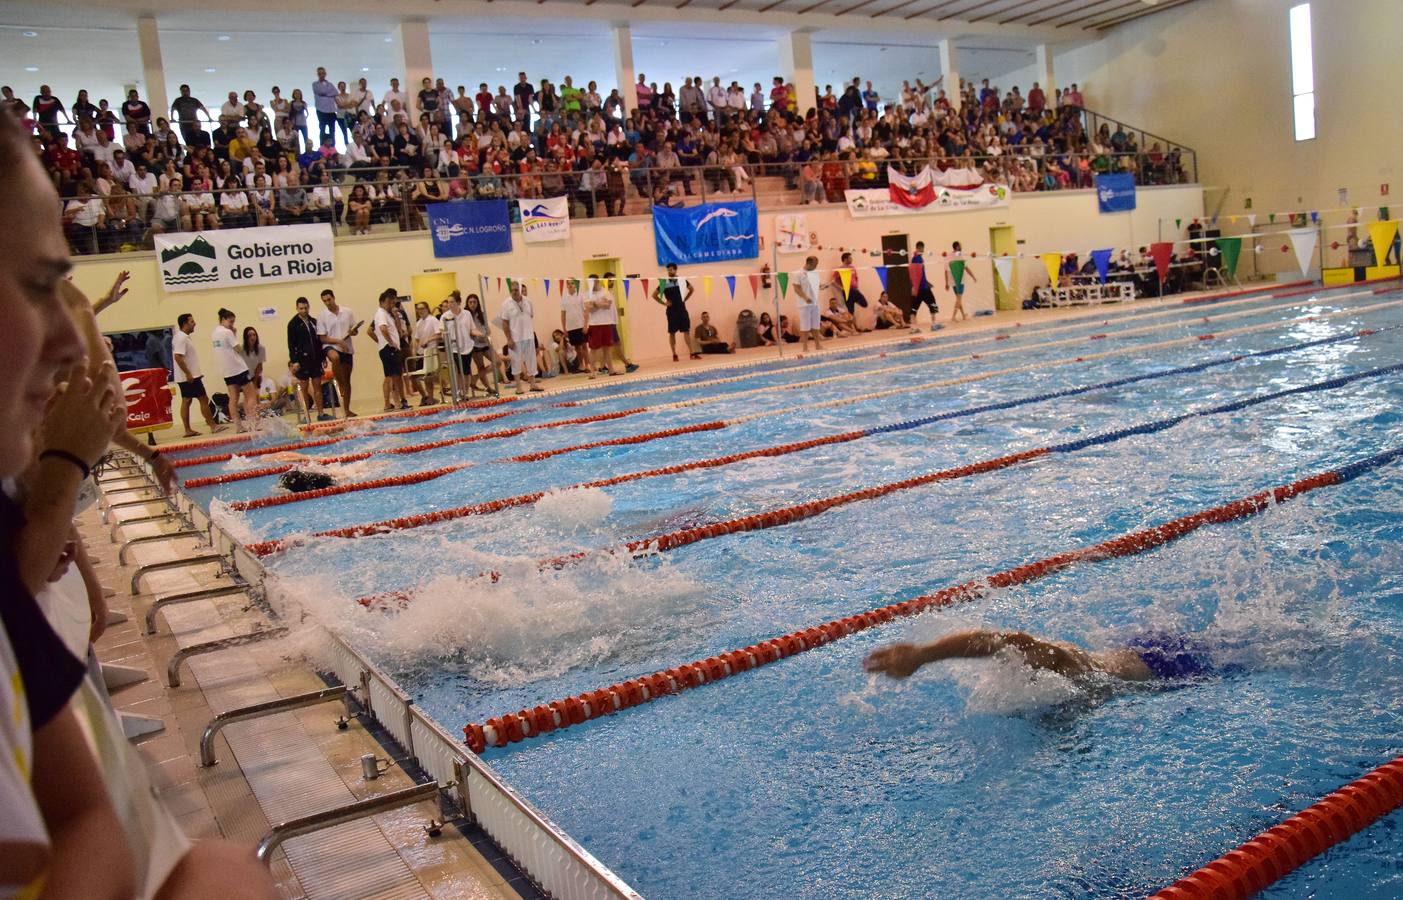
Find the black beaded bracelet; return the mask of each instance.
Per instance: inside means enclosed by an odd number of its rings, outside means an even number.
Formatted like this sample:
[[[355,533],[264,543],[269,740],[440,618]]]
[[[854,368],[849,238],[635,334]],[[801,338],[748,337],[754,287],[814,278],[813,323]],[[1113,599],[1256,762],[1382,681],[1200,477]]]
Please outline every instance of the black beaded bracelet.
[[[76,455],[65,450],[53,448],[42,451],[39,456],[40,460],[50,457],[58,458],[71,463],[80,469],[84,479],[88,478],[91,473],[91,468],[86,462]]]

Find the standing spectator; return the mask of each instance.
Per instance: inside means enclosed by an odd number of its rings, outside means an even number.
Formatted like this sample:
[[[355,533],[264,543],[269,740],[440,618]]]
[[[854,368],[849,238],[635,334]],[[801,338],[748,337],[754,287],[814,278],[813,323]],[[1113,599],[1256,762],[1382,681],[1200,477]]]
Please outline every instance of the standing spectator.
[[[7,85],[0,88],[0,107],[10,114],[17,121],[22,121],[30,111],[30,107],[14,95],[13,88]]]
[[[923,241],[918,241],[908,267],[908,273],[920,266],[919,283],[912,285],[914,292],[908,323],[913,334],[920,331],[916,324],[916,318],[922,305],[928,305],[931,319],[931,332],[936,331],[938,308],[929,279],[924,259],[925,246]]]
[[[314,408],[317,421],[326,421],[333,418],[325,413],[323,405],[322,377],[324,354],[316,320],[310,315],[310,301],[305,297],[298,297],[296,301],[296,314],[289,321],[287,327],[287,341],[290,372],[297,382],[302,394],[309,417]]]
[[[706,91],[706,97],[713,119],[719,125],[724,123],[728,107],[726,88],[721,86],[719,77],[713,77],[713,83]]]
[[[207,118],[211,116],[202,102],[191,95],[191,88],[187,83],[179,86],[179,96],[171,103],[171,111],[176,121],[183,140],[188,145],[195,145],[197,141],[195,134],[202,130],[198,114],[203,112]]]
[[[40,86],[39,94],[34,98],[31,109],[36,120],[41,125],[56,127],[58,123],[58,116],[62,114],[66,116],[66,110],[61,101],[53,94],[49,85],[45,84]]]
[[[952,311],[952,323],[960,316],[967,320],[969,314],[964,310],[962,300],[965,289],[964,280],[965,276],[977,282],[974,272],[969,270],[964,259],[960,242],[954,241],[952,247],[952,253],[947,263],[945,275],[945,286],[947,290],[953,291],[955,299]]]
[[[149,135],[152,113],[148,104],[140,100],[137,89],[131,89],[127,95],[127,100],[121,105],[121,114],[129,130],[134,130],[143,135]]]
[[[418,301],[415,305],[416,320],[413,327],[413,354],[421,359],[413,380],[416,390],[421,395],[420,406],[435,405],[434,385],[438,380],[441,354],[443,326],[439,319],[432,314],[427,301]]]
[[[334,142],[337,120],[337,87],[327,80],[325,67],[318,67],[316,71],[317,78],[312,87],[315,109],[317,114],[320,140],[330,137]]]
[[[763,113],[765,108],[765,101],[766,97],[761,82],[755,82],[750,98],[750,108],[753,113]]]
[[[191,426],[190,409],[192,401],[198,401],[205,422],[211,434],[225,430],[226,426],[217,424],[212,406],[206,392],[194,342],[190,338],[196,327],[196,321],[192,313],[182,313],[177,319],[177,328],[173,335],[171,349],[175,379],[181,398],[180,418],[184,428],[183,437],[194,437],[199,435]]]
[[[816,270],[818,261],[817,257],[811,255],[806,258],[803,270],[795,273],[794,285],[798,301],[798,328],[802,335],[801,353],[807,349],[809,341],[813,341],[815,350],[822,350],[822,343],[819,331],[821,327],[821,315],[819,303],[820,283],[819,274]]]
[[[866,111],[874,114],[878,112],[879,94],[873,87],[872,81],[867,80],[865,89],[862,93],[863,104]]]
[[[856,317],[856,307],[868,308],[868,302],[859,289],[857,269],[853,265],[852,252],[843,251],[841,255],[841,270],[846,270],[850,273],[848,289],[845,294],[839,270],[834,270],[832,284],[839,296],[843,296],[849,313]]]
[[[238,351],[240,356],[244,361],[250,376],[251,381],[256,385],[260,385],[262,381],[267,357],[266,350],[261,344],[260,338],[255,328],[251,326],[247,326],[243,329],[241,342]]]
[[[625,374],[612,370],[611,357],[618,359],[626,372],[636,371],[637,366],[629,363],[623,354],[617,327],[617,312],[612,286],[613,272],[607,272],[600,278],[594,280],[586,300],[585,306],[588,317],[588,340],[592,358],[601,367],[599,371],[612,375]],[[593,351],[600,351],[596,357]]]
[[[1084,103],[1082,95],[1077,84],[1073,83],[1068,91],[1064,92],[1062,98],[1062,105],[1074,108],[1080,110],[1084,108]]]
[[[400,83],[398,78],[390,78],[390,87],[381,98],[384,112],[389,112],[392,108],[392,104],[398,103],[401,109],[405,107],[406,97],[400,89]]]
[[[432,78],[424,77],[421,82],[421,88],[417,95],[417,108],[420,119],[427,115],[429,123],[438,122],[440,98],[439,92],[433,85]]]
[[[503,301],[497,320],[506,336],[506,344],[516,385],[516,395],[524,394],[523,381],[529,383],[531,392],[540,392],[544,390],[537,382],[538,371],[533,307],[520,281],[513,281],[509,297]]]
[[[379,348],[379,354],[382,366],[386,396],[385,412],[396,408],[395,402],[397,398],[399,410],[409,408],[403,393],[402,379],[404,368],[404,360],[401,348],[398,316],[393,312],[398,300],[396,289],[388,288],[379,296],[379,306],[373,320],[372,334]]]
[[[211,335],[216,361],[228,392],[229,417],[237,433],[250,430],[256,425],[257,403],[256,386],[252,379],[247,366],[239,352],[239,342],[234,331],[236,315],[225,307],[218,311],[219,323],[213,330]]]
[[[576,371],[589,371],[593,378],[593,371],[590,367],[584,298],[579,291],[580,283],[578,279],[568,279],[560,295],[561,313],[561,330],[565,333],[567,341],[574,349],[577,362]]]
[[[705,98],[700,86],[694,84],[692,77],[687,77],[679,92],[678,99],[681,115],[681,120],[683,124],[696,120],[701,120],[705,118]]]
[[[525,129],[529,131],[531,127],[531,121],[532,105],[535,100],[535,91],[525,72],[519,72],[518,83],[514,86],[513,91],[515,102],[515,113],[517,122]]]
[[[349,135],[356,121],[359,105],[359,100],[347,88],[346,82],[341,81],[336,84],[337,90],[335,97],[337,116],[337,124],[341,131],[343,143],[349,143]]]
[[[1026,101],[1028,111],[1036,117],[1040,118],[1046,106],[1046,97],[1044,92],[1039,83],[1035,81],[1027,94]]]
[[[319,296],[327,309],[317,315],[317,330],[326,356],[330,361],[345,418],[356,416],[351,410],[351,374],[353,370],[354,356],[352,341],[363,323],[357,322],[353,313],[348,309],[339,305],[332,289],[324,289]]]
[[[294,152],[300,153],[303,147],[311,148],[311,144],[309,130],[308,107],[300,88],[294,88],[289,103],[289,120],[292,127],[301,137],[301,143],[293,148]]]
[[[637,107],[639,111],[646,111],[651,109],[653,104],[653,92],[646,82],[646,75],[640,73],[638,77],[638,81],[635,85],[635,90],[637,98]]]
[[[666,318],[668,333],[668,339],[674,363],[679,361],[675,343],[676,334],[683,333],[691,359],[700,359],[700,354],[695,343],[692,339],[690,318],[686,305],[696,289],[692,283],[686,282],[685,297],[682,290],[682,281],[677,278],[677,263],[667,263],[667,277],[659,280],[653,291],[653,299],[666,308]]]

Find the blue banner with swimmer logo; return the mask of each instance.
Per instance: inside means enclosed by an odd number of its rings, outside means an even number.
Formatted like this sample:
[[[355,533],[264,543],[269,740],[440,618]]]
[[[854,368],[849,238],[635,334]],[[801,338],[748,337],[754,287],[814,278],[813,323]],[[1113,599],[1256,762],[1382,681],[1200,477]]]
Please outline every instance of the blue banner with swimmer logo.
[[[754,201],[709,203],[679,209],[660,206],[653,206],[653,217],[657,258],[660,265],[675,263],[682,265],[757,258],[759,253],[757,208]]]
[[[441,258],[512,252],[512,239],[508,201],[502,200],[466,201],[459,200],[426,205],[426,213],[435,258]]]
[[[1122,173],[1118,174],[1098,174],[1095,178],[1095,185],[1100,213],[1108,213],[1130,211],[1136,209],[1136,186],[1133,174]]]

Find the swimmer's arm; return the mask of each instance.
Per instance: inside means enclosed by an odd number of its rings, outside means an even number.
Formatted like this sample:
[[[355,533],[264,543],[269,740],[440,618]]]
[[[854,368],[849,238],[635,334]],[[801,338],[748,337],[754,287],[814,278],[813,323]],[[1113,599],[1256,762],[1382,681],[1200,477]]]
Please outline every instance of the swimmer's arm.
[[[907,678],[923,666],[941,660],[955,658],[982,658],[991,656],[1007,646],[1022,655],[1026,663],[1034,668],[1049,670],[1068,677],[1084,675],[1093,669],[1091,657],[1085,652],[1036,638],[1025,633],[975,630],[948,634],[926,645],[898,644],[878,649],[865,659],[864,668],[870,672],[880,672],[897,679]]]

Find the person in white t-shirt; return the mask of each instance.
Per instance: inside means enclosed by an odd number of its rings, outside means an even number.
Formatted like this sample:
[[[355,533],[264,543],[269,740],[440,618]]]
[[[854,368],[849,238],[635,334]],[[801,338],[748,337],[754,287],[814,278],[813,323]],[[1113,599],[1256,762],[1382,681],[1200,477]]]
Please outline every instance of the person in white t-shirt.
[[[397,290],[388,287],[379,297],[379,306],[373,318],[372,334],[379,348],[379,354],[382,365],[387,402],[385,412],[396,409],[396,402],[399,409],[409,409],[403,390],[404,357],[401,349],[400,322],[396,311],[398,300]]]
[[[438,380],[439,363],[444,325],[432,313],[427,302],[420,301],[415,304],[416,321],[413,328],[414,352],[421,360],[418,370],[413,376],[414,387],[421,395],[420,406],[428,406],[437,403],[433,387]]]
[[[353,370],[354,352],[351,341],[355,337],[363,323],[357,321],[354,314],[348,309],[339,305],[332,290],[324,289],[320,295],[326,309],[317,316],[317,333],[326,349],[326,358],[330,361],[345,418],[356,416],[351,410],[351,374]]]
[[[216,423],[212,406],[206,392],[195,346],[190,337],[197,325],[193,314],[183,313],[178,317],[177,326],[172,338],[172,354],[175,379],[182,399],[180,413],[182,423],[184,427],[184,437],[199,436],[192,428],[190,421],[191,402],[198,399],[205,422],[212,434],[225,430],[225,426]]]
[[[507,347],[518,396],[524,393],[523,379],[530,384],[530,391],[539,392],[544,390],[537,382],[538,367],[534,329],[534,309],[520,281],[514,281],[511,286],[510,295],[503,303],[496,320],[506,335]]]
[[[578,361],[577,370],[590,372],[593,378],[593,371],[590,366],[590,359],[587,330],[587,318],[585,308],[585,298],[580,292],[580,280],[571,278],[566,284],[561,296],[561,330],[565,332],[568,342],[575,352]]]
[[[601,366],[600,371],[612,375],[635,371],[638,367],[628,361],[623,354],[617,324],[617,310],[615,304],[612,272],[605,272],[593,285],[585,302],[589,323],[588,327],[589,349],[600,353],[591,353],[593,362]],[[624,372],[616,372],[610,362],[611,358],[617,358]]]
[[[218,311],[219,325],[214,328],[211,336],[214,349],[216,364],[227,388],[229,397],[229,416],[236,430],[241,432],[255,428],[257,423],[257,402],[256,387],[243,357],[239,352],[241,344],[234,330],[236,316],[232,311],[222,308]]]
[[[799,330],[802,335],[801,352],[807,349],[809,340],[813,339],[815,350],[823,349],[819,330],[821,326],[821,311],[819,306],[820,278],[816,269],[818,261],[816,256],[808,256],[805,261],[804,269],[795,273],[794,286],[798,301]]]

